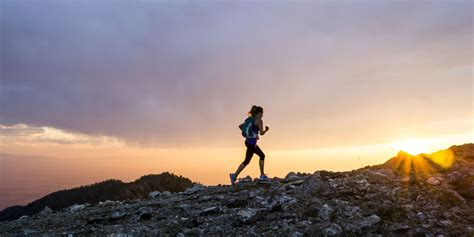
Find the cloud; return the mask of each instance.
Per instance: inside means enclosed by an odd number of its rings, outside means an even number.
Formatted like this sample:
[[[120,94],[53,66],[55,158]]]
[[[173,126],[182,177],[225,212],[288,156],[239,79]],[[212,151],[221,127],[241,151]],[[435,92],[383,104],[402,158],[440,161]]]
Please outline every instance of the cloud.
[[[415,126],[436,120],[472,117],[472,58],[472,9],[470,1],[405,2],[399,1],[239,2],[230,3],[206,1],[202,3],[145,1],[8,1],[2,1],[1,42],[0,122],[4,124],[33,124],[86,134],[103,134],[133,143],[157,146],[224,145],[235,144],[240,137],[236,128],[252,104],[262,105],[265,109],[265,120],[270,125],[273,142],[290,146],[320,146],[359,142],[377,142],[381,139],[380,130],[388,137],[405,125]]]
[[[73,132],[46,126],[32,126],[20,123],[19,124],[9,125],[0,125],[0,140],[3,145],[15,144],[16,145],[20,144],[24,145],[43,144],[52,144],[75,145],[88,145],[108,147],[119,147],[124,145],[124,142],[117,138],[108,136],[96,135],[93,136],[80,133],[75,133]]]

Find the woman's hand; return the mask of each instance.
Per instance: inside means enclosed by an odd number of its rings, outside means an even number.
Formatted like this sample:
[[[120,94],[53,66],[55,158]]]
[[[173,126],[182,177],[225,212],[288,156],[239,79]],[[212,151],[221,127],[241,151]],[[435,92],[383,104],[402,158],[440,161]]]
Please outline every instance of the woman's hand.
[[[269,129],[269,127],[267,126],[265,126],[265,131],[268,131]]]

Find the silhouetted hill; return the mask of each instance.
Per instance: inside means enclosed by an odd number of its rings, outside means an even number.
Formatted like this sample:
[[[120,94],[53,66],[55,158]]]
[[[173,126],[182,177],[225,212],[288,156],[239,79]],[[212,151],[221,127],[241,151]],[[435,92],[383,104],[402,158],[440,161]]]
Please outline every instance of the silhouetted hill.
[[[191,187],[194,183],[189,179],[166,172],[158,175],[149,174],[129,183],[125,183],[119,180],[113,179],[69,189],[54,192],[32,202],[25,206],[14,206],[6,208],[0,212],[0,221],[13,220],[25,215],[31,215],[42,211],[46,206],[54,210],[58,210],[79,203],[88,203],[94,205],[105,200],[118,201],[132,199],[146,198],[151,191],[162,191],[179,192]]]

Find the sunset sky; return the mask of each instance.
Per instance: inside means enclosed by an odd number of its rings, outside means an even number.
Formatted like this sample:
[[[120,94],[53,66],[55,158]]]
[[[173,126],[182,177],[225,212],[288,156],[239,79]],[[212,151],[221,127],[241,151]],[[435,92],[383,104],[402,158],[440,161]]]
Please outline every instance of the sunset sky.
[[[207,184],[228,183],[228,173],[233,172],[244,159],[245,148],[238,127],[253,104],[264,107],[263,122],[271,128],[258,142],[266,156],[266,171],[271,176],[283,176],[290,171],[347,170],[384,162],[402,149],[412,152],[430,152],[474,141],[473,72],[473,1],[234,1],[46,1],[23,1],[1,0],[1,7],[0,162],[0,188],[15,181],[15,177],[35,171],[38,176],[52,174],[48,167],[14,168],[13,161],[25,156],[38,163],[59,159],[68,162],[56,169],[74,170],[75,176],[69,176],[66,186],[115,178],[129,181],[146,174],[170,171]],[[258,163],[255,158],[241,175],[258,175]],[[72,172],[59,172],[50,179],[61,179]]]

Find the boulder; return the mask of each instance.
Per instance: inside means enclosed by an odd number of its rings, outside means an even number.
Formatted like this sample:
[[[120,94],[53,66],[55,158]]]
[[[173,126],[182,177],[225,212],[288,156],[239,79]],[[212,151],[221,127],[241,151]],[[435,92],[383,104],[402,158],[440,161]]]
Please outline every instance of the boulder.
[[[238,182],[244,183],[248,182],[252,182],[252,180],[251,176],[247,175],[246,177],[242,178],[238,178]]]
[[[339,236],[341,234],[342,230],[341,226],[335,223],[330,223],[324,227],[323,228],[322,232],[323,236]]]
[[[40,212],[40,214],[45,215],[47,215],[53,213],[53,210],[47,206],[43,207],[45,208]]]
[[[437,177],[431,177],[425,181],[427,182],[427,183],[431,185],[437,185],[441,184],[442,179]]]
[[[192,194],[198,191],[200,191],[204,189],[204,186],[200,184],[196,184],[194,185],[190,188],[187,189],[187,191],[186,189],[184,193],[190,195],[188,194]]]
[[[225,205],[230,208],[239,208],[244,207],[248,204],[248,200],[245,198],[230,198],[225,201]]]
[[[254,208],[246,208],[248,209],[239,210],[237,214],[239,217],[241,222],[248,224],[252,223],[256,221],[259,215],[259,210]]]
[[[83,204],[74,204],[70,206],[66,209],[70,212],[76,212],[81,210],[85,208],[86,206]]]
[[[200,212],[200,215],[208,215],[216,213],[218,213],[220,209],[219,206],[212,206],[214,207],[210,207],[206,208]]]
[[[318,216],[319,217],[323,220],[326,221],[330,221],[335,210],[333,207],[327,204],[324,204],[320,210]]]
[[[374,225],[381,221],[381,218],[376,215],[377,214],[372,214],[371,216],[364,218],[360,220],[357,220],[349,224],[346,228],[346,229],[351,231],[358,232],[372,228]]]
[[[150,192],[148,196],[151,198],[155,198],[161,195],[161,192],[159,191],[152,191],[154,192]]]
[[[287,174],[284,179],[283,182],[291,182],[295,181],[300,180],[303,178],[301,177],[295,173],[293,172],[291,172]]]

